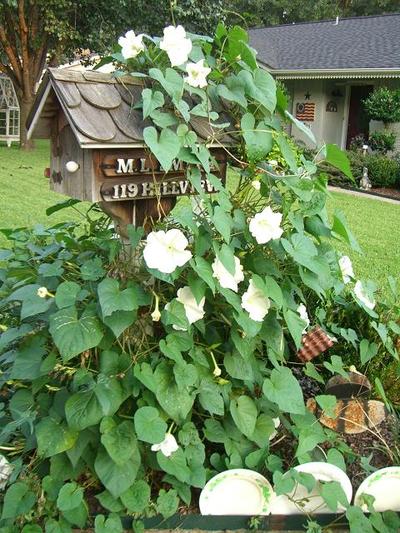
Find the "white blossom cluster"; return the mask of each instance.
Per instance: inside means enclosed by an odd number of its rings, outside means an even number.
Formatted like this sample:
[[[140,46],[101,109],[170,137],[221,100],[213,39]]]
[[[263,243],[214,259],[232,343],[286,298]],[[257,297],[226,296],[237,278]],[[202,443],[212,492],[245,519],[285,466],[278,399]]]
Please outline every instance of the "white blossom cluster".
[[[354,294],[358,301],[360,301],[367,309],[373,310],[376,304],[375,299],[369,295],[366,289],[360,280],[356,280],[354,287]],[[355,279],[355,276],[351,259],[347,256],[342,256],[339,260],[339,267],[342,275],[343,281],[346,284],[350,283],[351,281]]]
[[[6,486],[8,480],[12,472],[12,466],[6,458],[2,455],[0,455],[0,490],[3,490]]]
[[[161,50],[166,52],[172,66],[180,66],[186,63],[185,68],[187,75],[184,79],[186,83],[193,87],[203,88],[207,86],[207,77],[211,70],[210,68],[204,65],[204,59],[194,62],[188,62],[190,52],[192,51],[192,43],[191,39],[187,37],[185,29],[180,25],[176,26],[169,26],[164,29],[162,38],[159,45]],[[136,57],[146,49],[143,40],[144,34],[135,35],[135,31],[131,30],[119,38],[118,43],[121,47],[121,53],[125,60],[131,59]]]

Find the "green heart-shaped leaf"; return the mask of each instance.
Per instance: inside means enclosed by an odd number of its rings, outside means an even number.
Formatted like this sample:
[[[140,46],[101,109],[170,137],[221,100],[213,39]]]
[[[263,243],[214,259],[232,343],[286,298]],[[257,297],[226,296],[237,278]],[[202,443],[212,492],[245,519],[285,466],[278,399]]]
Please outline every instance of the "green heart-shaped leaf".
[[[143,132],[144,141],[160,163],[165,171],[167,171],[171,168],[173,160],[177,157],[181,146],[179,139],[175,132],[167,128],[162,130],[159,136],[156,129],[153,127],[146,127]]]

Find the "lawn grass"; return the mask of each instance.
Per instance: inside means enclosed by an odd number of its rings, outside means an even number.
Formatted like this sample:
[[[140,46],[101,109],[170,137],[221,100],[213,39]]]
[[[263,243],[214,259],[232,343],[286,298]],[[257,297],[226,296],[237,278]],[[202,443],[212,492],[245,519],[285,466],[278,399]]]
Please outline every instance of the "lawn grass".
[[[38,224],[51,225],[65,221],[78,220],[82,218],[72,207],[46,217],[46,208],[62,200],[64,197],[49,190],[49,184],[43,173],[45,168],[49,166],[49,143],[45,141],[38,141],[35,150],[31,152],[20,151],[16,146],[9,148],[0,145],[0,228],[14,228]],[[345,214],[351,228],[364,252],[361,256],[342,244],[339,245],[340,250],[350,255],[353,261],[356,277],[364,279],[373,279],[387,292],[387,277],[390,275],[396,278],[400,285],[400,206],[376,200],[357,197],[341,193],[333,193],[328,201],[328,209],[331,216],[335,208],[341,209]],[[6,241],[0,234],[0,246],[4,246]],[[89,204],[82,204],[81,209],[86,210]]]
[[[388,276],[395,277],[400,288],[400,204],[392,204],[378,200],[334,192],[328,202],[328,210],[331,216],[335,208],[341,209],[345,214],[348,224],[360,245],[362,249],[362,254],[353,251],[348,247],[340,243],[338,247],[342,252],[350,256],[352,260],[356,277],[363,279],[372,279],[386,294],[388,290]]]
[[[83,217],[72,207],[55,213],[48,218],[45,211],[48,207],[66,198],[49,190],[49,179],[44,177],[44,169],[50,165],[49,141],[36,141],[36,149],[30,152],[21,151],[15,143],[10,149],[0,142],[0,228],[15,228],[43,224],[47,226],[53,225],[66,220],[79,220]],[[5,238],[0,234],[0,245],[5,246]],[[86,204],[79,208],[87,209],[90,204]]]

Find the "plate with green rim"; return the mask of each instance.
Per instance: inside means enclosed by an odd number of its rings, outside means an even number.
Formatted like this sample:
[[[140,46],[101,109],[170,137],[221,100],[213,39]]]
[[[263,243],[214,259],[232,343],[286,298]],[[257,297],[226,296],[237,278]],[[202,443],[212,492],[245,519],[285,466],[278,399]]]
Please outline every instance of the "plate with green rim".
[[[400,511],[400,466],[393,466],[378,470],[367,477],[361,484],[356,493],[354,501],[354,505],[361,507],[363,511],[368,511],[368,506],[362,499],[363,494],[375,497],[373,505],[375,511],[382,512],[389,510],[394,511]]]
[[[349,505],[352,498],[353,489],[350,480],[344,471],[332,464],[323,462],[309,462],[298,465],[292,469],[298,472],[310,474],[315,478],[315,487],[310,491],[300,483],[296,482],[293,489],[287,493],[276,496],[271,504],[271,513],[276,515],[307,514],[328,514],[333,512],[326,503],[322,495],[322,483],[337,482],[341,487]],[[338,506],[338,512],[345,512],[345,507],[339,503]]]
[[[246,469],[232,469],[220,473],[209,480],[201,492],[199,502],[200,511],[202,515],[246,515],[251,516],[268,515],[270,512],[270,505],[274,495],[272,487],[268,480],[258,472]]]

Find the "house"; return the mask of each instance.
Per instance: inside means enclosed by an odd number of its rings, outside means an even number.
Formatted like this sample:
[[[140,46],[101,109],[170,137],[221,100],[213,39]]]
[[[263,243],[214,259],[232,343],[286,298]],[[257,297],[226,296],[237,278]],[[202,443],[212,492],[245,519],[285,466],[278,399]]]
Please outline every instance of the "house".
[[[10,78],[0,73],[0,141],[5,141],[10,148],[12,141],[19,142],[20,128],[20,113],[18,100],[12,83]]]
[[[382,128],[382,124],[368,121],[361,102],[377,87],[400,88],[400,13],[376,16],[359,17],[259,28],[250,30],[250,43],[258,52],[258,62],[264,67],[277,79],[283,82],[289,93],[292,113],[310,127],[319,142],[335,143],[345,149],[353,138],[360,134],[368,135],[370,131]],[[307,138],[295,128],[291,132],[298,138],[307,144]],[[393,128],[398,131],[397,148],[400,149],[400,124]]]

